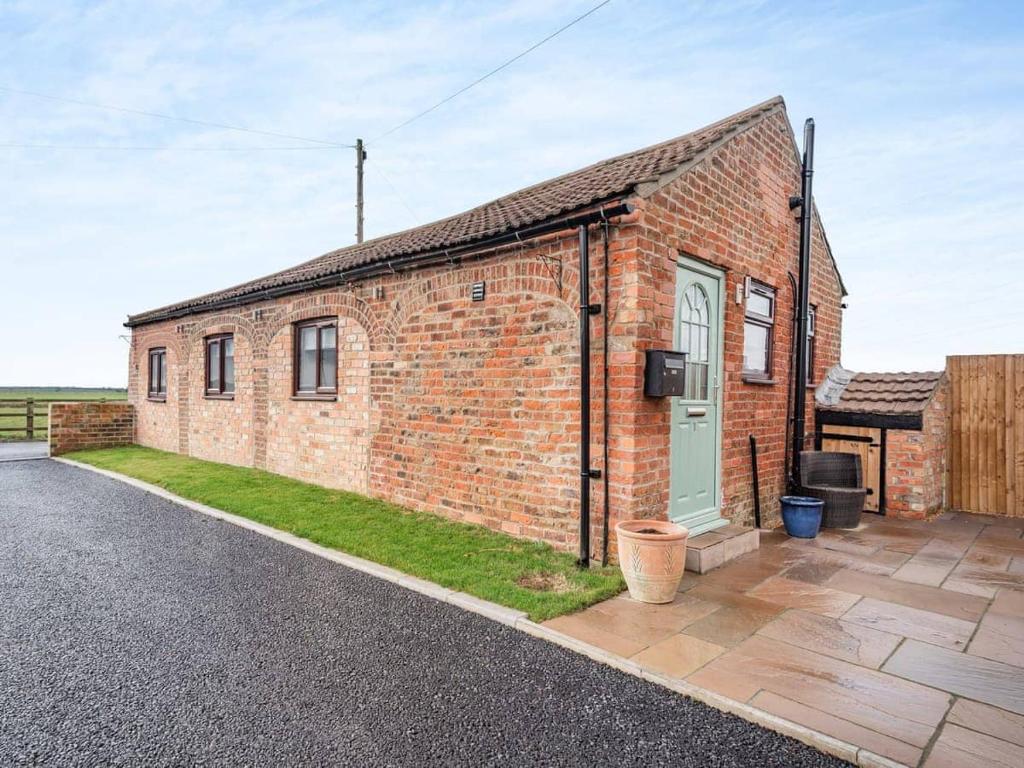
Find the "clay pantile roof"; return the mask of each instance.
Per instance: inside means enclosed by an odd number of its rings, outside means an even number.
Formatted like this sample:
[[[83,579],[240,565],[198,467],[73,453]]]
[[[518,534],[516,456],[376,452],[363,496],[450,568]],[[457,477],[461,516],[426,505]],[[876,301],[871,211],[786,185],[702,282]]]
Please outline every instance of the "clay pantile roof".
[[[944,374],[942,371],[870,373],[855,372],[835,403],[821,406],[828,410],[850,413],[863,413],[891,415],[919,414],[923,412]]]
[[[262,291],[341,274],[350,269],[401,257],[464,245],[559,217],[599,203],[635,194],[638,185],[654,181],[677,169],[720,141],[744,129],[783,106],[782,97],[776,97],[693,132],[643,149],[611,158],[518,191],[442,220],[330,252],[294,267],[226,289],[129,317],[127,325],[132,326],[159,320],[169,316],[201,311],[208,305],[229,300],[239,300]]]

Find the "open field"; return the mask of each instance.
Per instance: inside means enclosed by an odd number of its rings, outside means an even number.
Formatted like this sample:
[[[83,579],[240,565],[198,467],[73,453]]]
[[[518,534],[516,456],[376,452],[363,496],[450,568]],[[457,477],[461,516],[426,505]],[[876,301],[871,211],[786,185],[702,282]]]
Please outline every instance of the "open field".
[[[28,398],[35,400],[34,415],[34,439],[45,439],[47,426],[47,402],[77,400],[124,400],[127,396],[126,390],[113,388],[47,387],[0,387],[0,430],[8,428],[24,430],[26,423],[26,407],[24,401]],[[23,440],[27,437],[24,431],[0,431],[0,435],[0,440]]]

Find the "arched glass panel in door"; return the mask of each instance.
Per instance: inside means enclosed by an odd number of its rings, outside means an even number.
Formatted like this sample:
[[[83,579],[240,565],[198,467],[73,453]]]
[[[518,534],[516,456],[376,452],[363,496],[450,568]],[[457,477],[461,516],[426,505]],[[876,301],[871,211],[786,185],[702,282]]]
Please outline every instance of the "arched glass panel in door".
[[[687,353],[686,365],[685,400],[707,400],[709,393],[709,380],[711,311],[709,299],[703,287],[696,283],[692,283],[684,290],[680,316],[680,351]]]

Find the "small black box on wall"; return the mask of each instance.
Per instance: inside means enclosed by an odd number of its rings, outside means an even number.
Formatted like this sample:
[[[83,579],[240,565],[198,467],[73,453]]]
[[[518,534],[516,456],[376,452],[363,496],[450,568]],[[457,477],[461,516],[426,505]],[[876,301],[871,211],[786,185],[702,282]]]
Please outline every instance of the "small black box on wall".
[[[647,350],[644,381],[644,395],[654,397],[684,396],[685,392],[686,368],[686,353],[668,350]]]

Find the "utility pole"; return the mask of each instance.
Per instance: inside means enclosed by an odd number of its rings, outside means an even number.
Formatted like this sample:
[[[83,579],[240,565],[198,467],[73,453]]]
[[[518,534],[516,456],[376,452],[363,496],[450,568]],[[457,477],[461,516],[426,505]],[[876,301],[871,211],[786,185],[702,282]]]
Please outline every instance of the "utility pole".
[[[367,155],[363,148],[363,139],[357,139],[355,147],[357,160],[356,165],[356,239],[357,243],[362,243],[364,238],[364,195],[363,191],[364,163]]]

